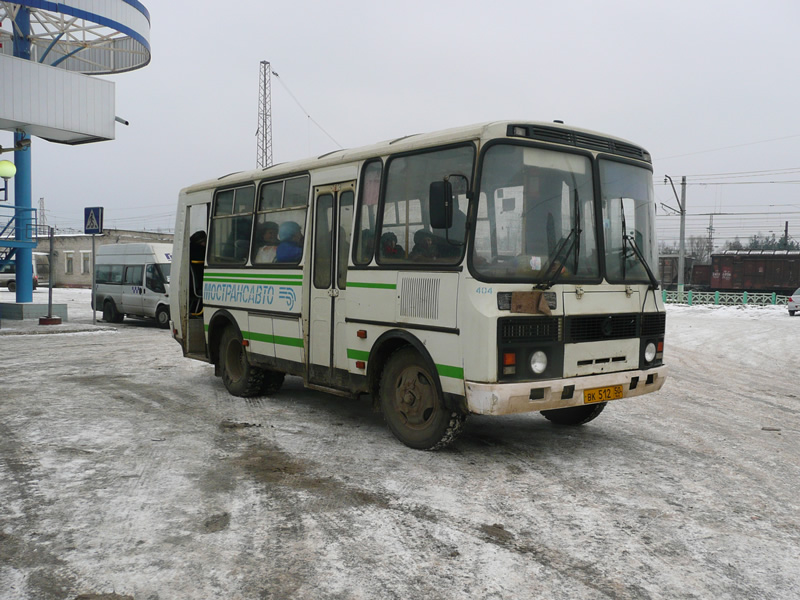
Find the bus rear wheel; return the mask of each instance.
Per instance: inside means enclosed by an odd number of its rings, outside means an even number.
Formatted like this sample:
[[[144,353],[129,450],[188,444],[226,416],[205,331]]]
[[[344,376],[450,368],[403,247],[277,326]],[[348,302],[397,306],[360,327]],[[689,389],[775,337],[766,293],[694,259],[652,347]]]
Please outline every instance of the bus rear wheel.
[[[219,358],[222,380],[228,392],[235,396],[244,397],[250,397],[258,395],[261,391],[264,384],[264,371],[249,364],[242,342],[241,336],[234,327],[230,326],[225,329],[222,335],[219,348]]]
[[[541,411],[542,415],[551,422],[559,425],[578,426],[589,422],[596,418],[606,408],[606,402],[601,403],[570,407],[561,409],[547,410]]]
[[[432,450],[445,447],[454,441],[462,430],[466,415],[451,411],[445,405],[434,374],[426,367],[422,358],[413,348],[406,347],[393,352],[381,377],[380,388],[380,403],[383,414],[388,426],[396,438],[411,448]]]

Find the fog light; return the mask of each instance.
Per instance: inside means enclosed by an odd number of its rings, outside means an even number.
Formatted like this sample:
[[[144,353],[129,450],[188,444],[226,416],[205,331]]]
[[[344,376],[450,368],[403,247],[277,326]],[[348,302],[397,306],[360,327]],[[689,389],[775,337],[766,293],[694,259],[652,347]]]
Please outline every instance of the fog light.
[[[645,348],[644,356],[645,362],[649,363],[653,361],[655,357],[656,353],[656,346],[653,342],[649,342]]]
[[[535,351],[531,357],[531,361],[530,362],[532,371],[536,374],[542,374],[546,370],[547,364],[547,358],[546,354],[542,351]]]

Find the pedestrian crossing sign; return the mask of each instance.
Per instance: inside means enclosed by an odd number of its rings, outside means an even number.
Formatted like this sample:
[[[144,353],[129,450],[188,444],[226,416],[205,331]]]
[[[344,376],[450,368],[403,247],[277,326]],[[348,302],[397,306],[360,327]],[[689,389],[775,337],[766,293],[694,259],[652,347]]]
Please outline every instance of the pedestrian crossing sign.
[[[99,234],[103,233],[103,208],[101,207],[84,208],[84,221],[85,225],[84,230],[85,234]]]

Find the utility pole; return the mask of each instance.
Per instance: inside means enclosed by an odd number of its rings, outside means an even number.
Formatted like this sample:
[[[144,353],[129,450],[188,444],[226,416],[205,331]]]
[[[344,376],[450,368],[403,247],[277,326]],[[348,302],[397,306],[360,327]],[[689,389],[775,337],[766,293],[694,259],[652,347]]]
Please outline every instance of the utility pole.
[[[272,125],[271,102],[271,64],[267,61],[261,61],[260,66],[259,98],[258,128],[256,133],[257,139],[257,159],[256,164],[257,168],[265,168],[273,165],[272,149]]]
[[[789,247],[789,236],[788,231],[789,223],[787,220],[785,223],[785,233],[784,238],[785,248],[788,249]]]
[[[713,254],[713,234],[714,230],[713,223],[713,215],[709,215],[708,238],[708,244],[707,249],[708,247],[709,262],[712,252]]]
[[[679,200],[670,175],[665,175],[665,179],[668,179],[672,188],[679,206],[680,222],[679,262],[678,263],[678,291],[679,299],[683,300],[684,294],[685,245],[685,230],[686,208],[686,176],[682,176],[681,191],[681,196]]]

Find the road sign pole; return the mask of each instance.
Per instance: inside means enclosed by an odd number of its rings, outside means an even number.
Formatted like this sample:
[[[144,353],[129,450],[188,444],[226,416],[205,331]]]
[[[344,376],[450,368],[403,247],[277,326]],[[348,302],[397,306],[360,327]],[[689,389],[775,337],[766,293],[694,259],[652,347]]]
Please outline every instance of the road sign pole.
[[[94,326],[96,323],[96,314],[97,310],[96,301],[96,256],[95,235],[103,233],[103,207],[88,207],[84,209],[84,233],[92,236],[92,285],[91,300],[93,316],[92,321]]]
[[[91,300],[93,316],[93,325],[96,325],[96,272],[95,266],[96,262],[95,241],[95,236],[96,235],[92,234],[92,296]]]

